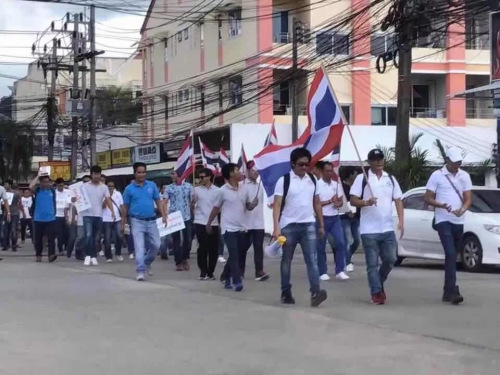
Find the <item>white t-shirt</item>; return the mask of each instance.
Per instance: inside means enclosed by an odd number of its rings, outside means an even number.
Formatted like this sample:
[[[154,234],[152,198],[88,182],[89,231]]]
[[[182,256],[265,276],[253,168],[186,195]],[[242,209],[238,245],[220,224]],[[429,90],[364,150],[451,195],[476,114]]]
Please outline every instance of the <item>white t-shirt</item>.
[[[249,196],[249,201],[253,202],[258,193],[258,205],[252,210],[246,212],[246,228],[249,230],[262,230],[265,228],[264,221],[264,202],[263,189],[260,182],[253,182],[249,179],[245,179],[245,186],[248,192]]]
[[[351,188],[350,192],[351,196],[355,196],[363,200],[369,200],[372,196],[373,189],[373,195],[377,200],[377,205],[361,208],[360,227],[360,234],[373,234],[384,233],[394,231],[393,214],[393,200],[400,199],[402,195],[400,187],[396,179],[392,176],[392,182],[388,173],[383,172],[380,180],[370,169],[368,172],[368,183],[366,184],[362,197],[362,183],[364,178],[363,174],[357,176]]]
[[[31,207],[33,203],[33,201],[32,197],[22,197],[21,199],[21,203],[23,208],[24,214],[25,215],[24,218],[29,219],[31,219],[30,211],[29,210]]]
[[[319,198],[321,202],[327,201],[331,199],[335,196],[342,198],[343,196],[343,190],[339,183],[333,180],[328,183],[321,179],[317,181],[317,187],[319,194]],[[339,210],[334,207],[333,203],[322,207],[323,216],[335,216],[339,215]]]
[[[122,195],[119,191],[115,190],[111,196],[112,202],[111,202],[113,207],[116,219],[116,221],[120,221],[121,219],[121,213],[120,211],[123,204],[123,199]],[[113,220],[111,212],[106,206],[103,210],[103,222],[113,222]]]
[[[220,189],[213,185],[208,188],[203,186],[199,186],[195,187],[194,192],[195,199],[196,203],[194,211],[194,224],[206,225],[211,212],[215,205]],[[211,224],[213,226],[218,226],[218,221],[217,216]]]
[[[316,220],[314,210],[314,196],[320,194],[308,174],[306,174],[301,178],[292,171],[290,173],[290,185],[285,200],[280,222],[280,227],[283,228],[292,223],[314,223]],[[278,181],[275,188],[275,196],[279,196],[283,197],[284,191],[284,177],[281,177]]]
[[[472,191],[472,182],[469,174],[460,168],[455,176],[444,166],[443,168],[434,172],[429,179],[426,186],[427,190],[434,192],[436,196],[435,200],[440,203],[446,203],[451,206],[452,211],[462,208],[463,203],[459,196],[451,184],[453,184],[463,199],[464,191]],[[435,218],[436,224],[442,222],[449,222],[455,224],[465,224],[465,216],[458,217],[444,209],[440,208],[435,208]]]
[[[69,206],[71,202],[71,194],[70,190],[66,189],[65,188],[62,192],[56,189],[56,217],[65,217],[65,209],[69,208]]]
[[[249,200],[248,192],[244,184],[240,183],[238,188],[234,188],[230,185],[226,183],[225,185],[220,188],[214,206],[221,208],[221,225],[222,233],[229,232],[237,232],[246,230],[245,224],[246,216],[246,204]]]
[[[90,201],[91,207],[87,210],[81,212],[79,216],[98,217],[102,217],[103,209],[103,200],[110,197],[109,189],[104,183],[94,184],[91,181],[84,183],[82,188],[86,190]]]

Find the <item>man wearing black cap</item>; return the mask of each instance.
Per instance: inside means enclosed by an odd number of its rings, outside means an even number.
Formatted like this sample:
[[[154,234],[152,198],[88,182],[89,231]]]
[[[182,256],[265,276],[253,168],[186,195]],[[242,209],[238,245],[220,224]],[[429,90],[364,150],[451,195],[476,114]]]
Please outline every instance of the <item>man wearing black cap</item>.
[[[445,254],[445,275],[444,290],[442,300],[456,305],[461,303],[465,300],[460,293],[459,288],[456,284],[456,264],[457,254],[460,249],[464,230],[465,217],[463,216],[471,204],[471,196],[472,182],[469,174],[460,168],[463,158],[461,150],[457,148],[449,148],[446,153],[446,165],[432,174],[427,184],[426,189],[425,202],[435,208],[435,228],[438,232]]]
[[[393,177],[383,170],[384,164],[384,153],[379,149],[372,149],[368,155],[368,162],[370,166],[368,173],[368,181],[363,174],[357,177],[351,189],[351,205],[361,208],[360,223],[360,230],[367,266],[368,279],[373,303],[379,305],[385,304],[386,294],[384,288],[384,284],[397,258],[397,241],[393,226],[392,207],[392,202],[395,201],[399,222],[398,228],[403,236],[404,230],[404,213],[401,198],[402,194],[399,184]],[[379,269],[378,265],[380,256],[382,263]]]

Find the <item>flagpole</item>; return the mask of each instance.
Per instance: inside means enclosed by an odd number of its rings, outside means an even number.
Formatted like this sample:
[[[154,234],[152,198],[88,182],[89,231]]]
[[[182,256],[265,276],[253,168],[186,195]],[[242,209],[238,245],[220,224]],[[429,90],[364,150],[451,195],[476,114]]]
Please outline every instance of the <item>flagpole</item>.
[[[350,126],[346,120],[344,114],[342,110],[339,105],[340,115],[346,128],[347,128],[348,132],[356,153],[366,182],[369,189],[372,197],[374,197],[373,191],[366,172],[364,168],[363,162],[358,148],[351,131]],[[331,91],[337,104],[339,103],[330,81],[329,77],[326,72],[323,65],[321,65],[321,69],[322,69],[327,79],[328,84]],[[339,160],[339,166],[340,164],[340,159]],[[340,153],[338,157],[340,158]],[[340,174],[339,177],[340,180]]]
[[[195,145],[194,138],[194,127],[192,127],[191,132],[192,138],[191,140],[193,152],[192,157],[193,178],[192,183],[193,188],[195,185],[195,179],[196,163],[195,154],[195,150],[194,143]]]

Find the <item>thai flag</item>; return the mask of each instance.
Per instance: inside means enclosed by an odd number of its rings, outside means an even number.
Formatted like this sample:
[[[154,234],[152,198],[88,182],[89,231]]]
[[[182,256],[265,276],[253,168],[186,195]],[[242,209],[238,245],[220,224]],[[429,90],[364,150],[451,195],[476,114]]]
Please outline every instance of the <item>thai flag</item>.
[[[264,147],[266,147],[270,145],[276,145],[278,144],[276,128],[275,127],[275,122],[273,118],[273,121],[272,126],[270,132],[266,138],[264,145]]]
[[[224,165],[227,165],[230,161],[228,156],[225,150],[221,146],[219,153],[219,165],[221,169]]]
[[[194,161],[193,142],[192,143],[193,137],[193,133],[191,129],[190,134],[183,145],[179,156],[177,160],[176,165],[174,169],[177,175],[180,177],[181,181],[185,180],[189,175],[193,173],[195,165]]]
[[[200,151],[200,153],[203,167],[212,170],[216,175],[218,172],[218,155],[207,147],[201,140],[199,137]]]
[[[339,145],[332,153],[327,159],[327,160],[331,162],[333,166],[333,172],[332,179],[337,182],[339,182],[339,177],[340,157],[340,147]]]
[[[245,178],[247,174],[247,161],[248,161],[244,148],[243,144],[241,144],[241,151],[239,159],[238,157],[237,165],[240,170],[240,171]]]
[[[308,97],[308,115],[309,125],[299,139],[291,145],[283,146],[272,145],[268,146],[255,156],[254,159],[268,197],[273,195],[276,182],[282,176],[291,171],[290,154],[293,149],[300,147],[306,147],[312,154],[311,166],[339,147],[345,122],[341,108],[331,87],[328,77],[322,68],[317,71],[313,80]]]

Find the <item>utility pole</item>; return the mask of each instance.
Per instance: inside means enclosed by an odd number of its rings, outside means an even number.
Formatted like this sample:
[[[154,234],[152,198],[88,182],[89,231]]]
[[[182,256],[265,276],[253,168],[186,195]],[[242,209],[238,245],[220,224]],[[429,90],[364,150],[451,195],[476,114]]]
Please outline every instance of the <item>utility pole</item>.
[[[291,96],[292,118],[292,143],[298,139],[298,120],[299,114],[297,98],[297,81],[298,59],[298,34],[299,22],[295,17],[293,20],[292,43],[292,77],[290,89]]]
[[[79,43],[80,39],[79,26],[79,15],[77,12],[73,17],[74,28],[72,41],[73,53],[73,76],[72,99],[72,112],[76,109],[74,104],[77,98],[79,100],[79,62],[77,57],[79,54]],[[73,112],[71,130],[71,147],[72,151],[71,156],[71,179],[73,180],[77,177],[78,145],[78,117]]]
[[[95,12],[95,5],[90,5],[90,14],[89,35],[91,52],[90,50],[91,57],[90,60],[90,119],[89,123],[90,139],[90,162],[91,166],[96,165],[97,161],[96,152],[96,53],[96,42],[95,23],[96,19]]]
[[[55,37],[53,40],[51,63],[53,69],[51,72],[51,84],[50,93],[47,105],[47,123],[48,145],[48,161],[52,161],[54,157],[54,147],[56,128],[56,123],[55,119],[56,111],[56,83],[58,71],[57,67],[58,63],[57,58],[57,40]]]

